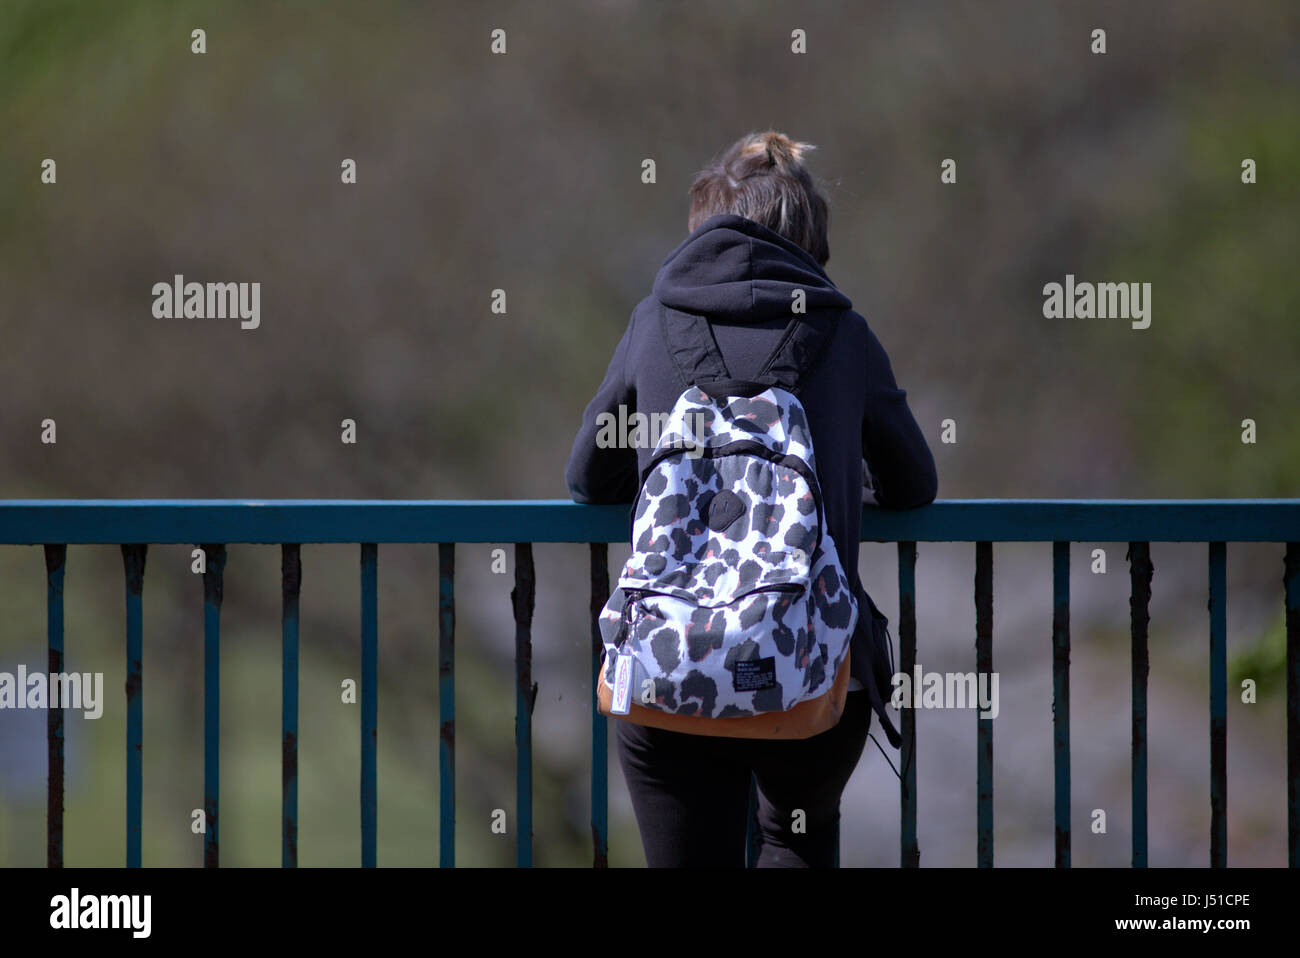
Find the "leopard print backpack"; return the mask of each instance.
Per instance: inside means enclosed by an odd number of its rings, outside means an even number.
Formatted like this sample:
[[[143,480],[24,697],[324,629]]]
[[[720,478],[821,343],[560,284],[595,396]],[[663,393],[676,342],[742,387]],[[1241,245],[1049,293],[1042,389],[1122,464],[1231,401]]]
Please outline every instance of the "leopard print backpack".
[[[632,552],[599,619],[604,650],[596,694],[600,712],[640,724],[697,734],[772,739],[804,739],[833,727],[842,713],[848,686],[850,645],[860,610],[826,523],[809,425],[798,395],[801,377],[815,365],[839,317],[795,317],[754,380],[734,380],[727,373],[706,318],[662,307],[661,316],[665,341],[684,388],[663,428],[642,478],[632,517]]]

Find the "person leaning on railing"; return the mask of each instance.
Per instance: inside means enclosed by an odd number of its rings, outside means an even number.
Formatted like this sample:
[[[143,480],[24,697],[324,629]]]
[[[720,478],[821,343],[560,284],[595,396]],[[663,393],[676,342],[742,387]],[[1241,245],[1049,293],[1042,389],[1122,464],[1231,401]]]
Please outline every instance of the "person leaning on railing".
[[[666,350],[658,322],[659,305],[708,317],[718,349],[732,377],[752,377],[787,328],[794,303],[803,303],[810,323],[838,314],[834,335],[802,389],[801,399],[809,419],[828,528],[835,542],[857,544],[864,496],[864,461],[871,474],[874,502],[885,508],[913,508],[933,502],[937,489],[935,462],[878,338],[822,269],[829,258],[827,204],[803,164],[810,146],[771,132],[744,136],[698,176],[692,186],[687,238],[663,261],[650,294],[634,310],[595,397],[587,407],[565,473],[572,499],[581,503],[632,503],[654,443],[609,443],[601,427],[640,411],[651,419],[669,412],[684,387]],[[616,733],[620,763],[628,785],[649,866],[743,866],[751,771],[759,784],[760,866],[829,867],[836,861],[839,798],[862,753],[870,725],[868,654],[855,635],[849,656],[853,674],[843,716],[836,727],[807,739],[774,741],[685,734],[619,720]],[[841,561],[862,602],[857,547],[841,548]],[[802,831],[791,827],[802,809]]]

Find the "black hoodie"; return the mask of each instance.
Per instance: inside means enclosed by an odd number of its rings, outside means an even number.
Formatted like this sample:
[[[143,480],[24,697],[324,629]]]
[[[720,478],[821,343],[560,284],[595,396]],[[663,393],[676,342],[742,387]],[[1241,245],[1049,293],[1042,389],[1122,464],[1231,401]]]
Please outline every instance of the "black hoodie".
[[[631,503],[639,491],[639,479],[654,449],[646,443],[635,449],[597,446],[600,414],[653,414],[670,412],[685,387],[665,349],[659,318],[659,303],[677,310],[707,316],[724,363],[733,378],[745,379],[757,373],[792,318],[793,290],[804,290],[808,322],[826,322],[838,316],[833,336],[799,395],[808,417],[829,531],[851,582],[858,582],[858,539],[863,498],[863,459],[874,481],[874,502],[885,508],[912,508],[934,501],[938,480],[933,457],[906,401],[906,392],[896,385],[888,356],[872,331],[809,253],[765,226],[736,215],[720,214],[707,219],[666,258],[653,284],[653,292],[635,308],[594,399],[587,407],[565,472],[572,499],[582,503]],[[850,655],[853,678],[865,683],[866,650],[858,647],[860,630]]]

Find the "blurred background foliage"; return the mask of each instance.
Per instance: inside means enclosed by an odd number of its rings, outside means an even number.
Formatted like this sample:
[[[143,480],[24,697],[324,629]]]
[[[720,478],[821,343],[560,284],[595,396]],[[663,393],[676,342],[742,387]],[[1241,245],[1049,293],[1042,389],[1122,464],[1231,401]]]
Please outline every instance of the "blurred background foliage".
[[[810,164],[832,203],[830,274],[880,336],[938,459],[941,497],[1290,497],[1300,490],[1296,249],[1300,8],[1291,2],[677,3],[458,4],[151,0],[7,0],[0,8],[0,312],[6,386],[0,416],[3,497],[560,498],[571,438],[631,310],[685,230],[688,184],[707,159],[746,131],[772,127],[818,145]],[[380,863],[437,862],[436,549],[381,547]],[[223,623],[222,864],[278,864],[279,758],[278,549],[232,546]],[[357,862],[358,714],[336,691],[359,670],[356,547],[304,548],[300,846],[303,865]],[[190,574],[188,547],[151,547],[145,584],[145,863],[199,864],[188,811],[201,804],[201,583]],[[586,555],[580,547],[538,546],[536,861],[549,866],[589,862]],[[514,813],[510,582],[490,572],[490,546],[458,551],[458,861],[471,865],[511,864],[514,836],[489,833],[492,808]],[[110,699],[100,722],[68,722],[68,863],[122,862],[125,799],[121,560],[116,547],[72,547],[66,584],[68,668],[104,671]],[[1261,702],[1232,711],[1233,863],[1282,863],[1280,548],[1230,548],[1230,640],[1235,676],[1260,676]],[[1157,550],[1152,667],[1155,754],[1162,728],[1209,724],[1204,707],[1204,556]],[[1028,690],[1035,712],[1007,711],[1000,726],[999,862],[1051,863],[1049,714]],[[1077,558],[1075,708],[1124,717],[1128,706],[1123,554],[1111,548],[1110,587],[1098,593]],[[1127,736],[1076,720],[1076,863],[1126,863]],[[43,862],[44,715],[0,712],[0,865]],[[928,863],[972,863],[974,799],[947,832],[942,795],[966,795],[974,744],[967,715],[922,722],[922,835]],[[970,555],[922,548],[920,650],[968,669]],[[44,664],[44,570],[39,548],[0,547],[0,669]],[[1172,739],[1187,759],[1163,769],[1172,797],[1152,825],[1153,865],[1204,862],[1209,748]],[[871,747],[846,801],[844,864],[896,863],[896,785]],[[189,280],[261,282],[262,325],[153,319],[151,286],[179,272]],[[1042,286],[1075,278],[1153,284],[1153,322],[1043,319]],[[999,618],[999,661],[1038,669],[1051,615]],[[612,863],[643,862],[617,765],[611,766]],[[867,548],[864,579],[893,619],[890,554]],[[1116,829],[1105,841],[1084,842],[1089,807],[1110,802]],[[1047,553],[1004,548],[1008,564],[1043,573]],[[957,159],[957,184],[940,185],[939,162]],[[489,53],[490,30],[506,29],[507,55]],[[958,443],[938,443],[942,419],[957,420]],[[359,443],[339,442],[341,419],[356,419]],[[43,418],[57,420],[58,444],[38,441]],[[342,159],[357,161],[358,183],[340,184]],[[44,158],[57,160],[57,185],[40,184]],[[794,28],[807,31],[808,54],[789,52]],[[1258,183],[1240,182],[1244,157],[1258,162]],[[192,29],[206,30],[207,54],[190,53]],[[1258,443],[1239,441],[1244,418],[1257,421]],[[1089,52],[1096,27],[1107,30],[1107,53]],[[641,183],[642,159],[656,160],[657,183]],[[489,311],[496,288],[508,294],[505,316]]]

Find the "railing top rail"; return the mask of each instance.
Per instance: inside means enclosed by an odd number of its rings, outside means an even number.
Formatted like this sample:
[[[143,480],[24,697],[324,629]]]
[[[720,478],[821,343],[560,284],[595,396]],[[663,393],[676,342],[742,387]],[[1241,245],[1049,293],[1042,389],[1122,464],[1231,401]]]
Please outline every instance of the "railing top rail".
[[[43,500],[0,500],[0,544],[65,544],[340,543],[393,543],[624,542],[630,533],[628,505],[585,506],[565,500],[133,500],[129,499]],[[1048,541],[1271,542],[1300,541],[1300,499],[1179,499],[1165,500],[973,499],[941,500],[916,510],[892,511],[864,505],[861,534],[864,541]]]

